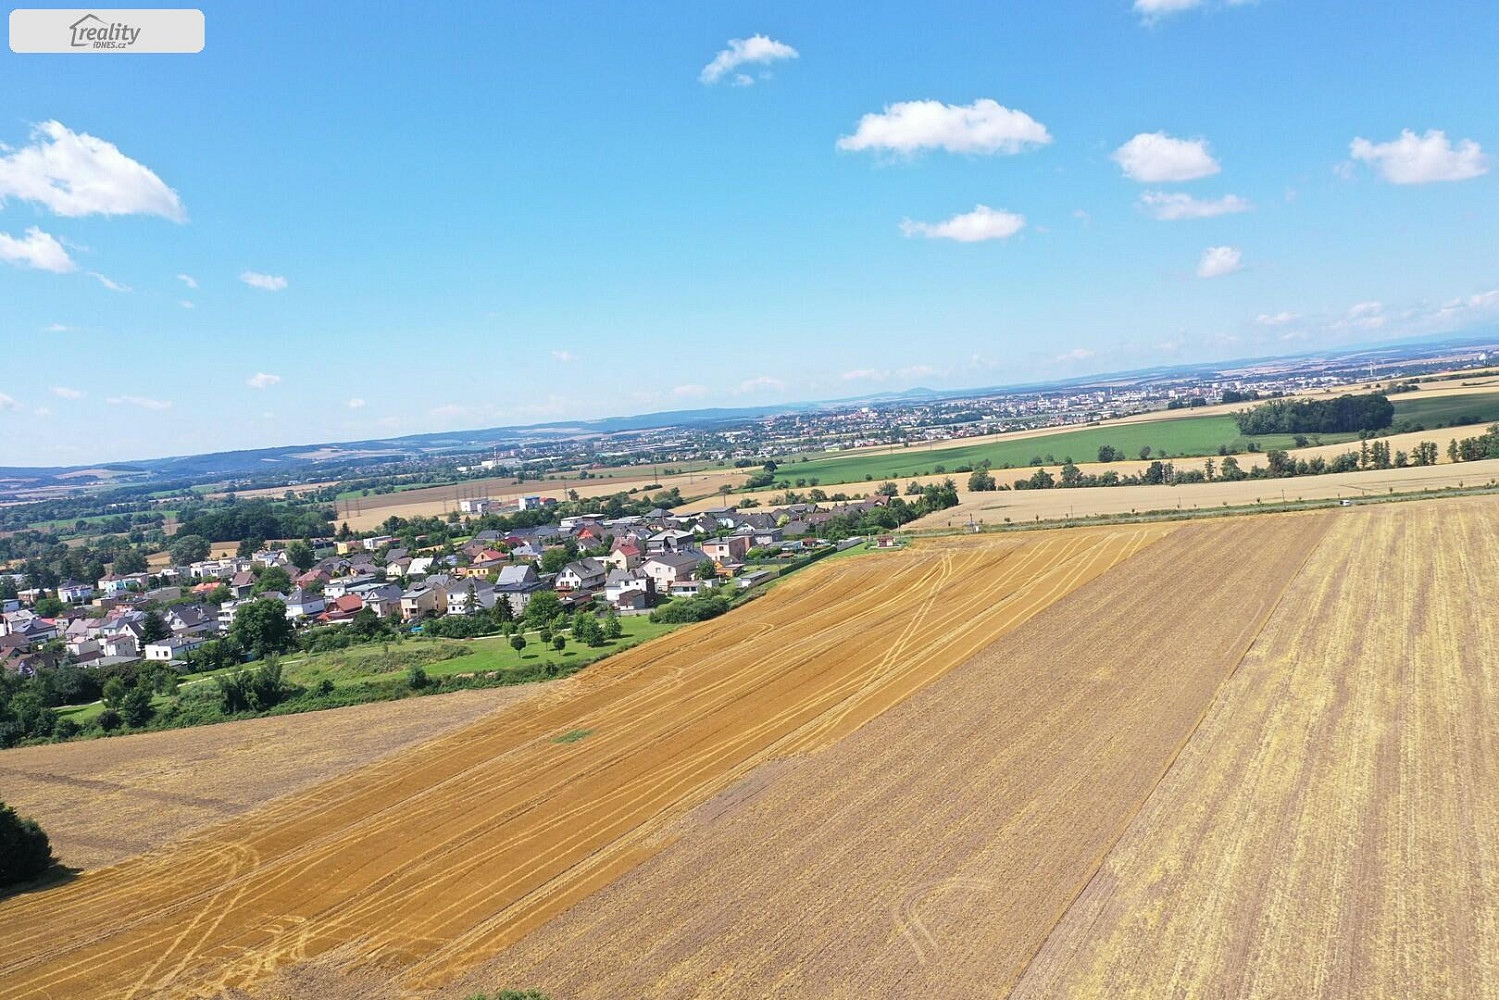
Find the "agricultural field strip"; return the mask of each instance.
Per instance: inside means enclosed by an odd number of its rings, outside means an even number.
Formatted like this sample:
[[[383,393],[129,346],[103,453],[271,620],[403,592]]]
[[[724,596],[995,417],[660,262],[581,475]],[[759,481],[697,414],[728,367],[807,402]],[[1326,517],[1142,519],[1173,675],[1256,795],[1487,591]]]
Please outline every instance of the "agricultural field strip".
[[[1131,576],[1133,561],[1052,606],[964,667],[825,751],[836,759],[815,767],[802,757],[747,806],[731,809],[515,946],[472,982],[546,981],[570,997],[760,997],[778,987],[813,997],[888,995],[897,982],[910,995],[971,995],[940,977],[965,960],[987,989],[1013,977],[1125,828],[1244,651],[1326,522],[1315,517],[1265,518],[1268,536],[1246,521],[1186,527],[1168,556],[1156,548],[1143,577]],[[929,964],[908,945],[915,939],[880,915],[919,885],[957,885],[972,874],[986,885],[980,899],[942,901],[968,907],[930,926],[939,940],[956,935],[949,958]],[[1183,614],[1204,604],[1216,614],[1248,604],[1253,616],[1203,637],[1206,661],[1186,675],[1156,648],[1191,649],[1198,627]],[[1254,541],[1269,545],[1268,554],[1219,567],[1217,555]],[[780,934],[792,914],[822,935]],[[1099,639],[1113,643],[1119,661],[1100,655]],[[1121,600],[1100,606],[1098,598],[1121,587]],[[1145,586],[1164,572],[1169,581],[1162,589]],[[1003,969],[981,965],[995,954]],[[1078,800],[1096,804],[1080,814]]]
[[[1499,675],[1492,657],[1499,635],[1489,611],[1499,596],[1491,566],[1499,559],[1498,502],[1486,498],[1413,508],[1363,511],[1331,534],[1194,739],[1073,909],[1058,924],[1013,995],[1017,999],[1127,995],[1328,998],[1354,996],[1490,996],[1499,986],[1499,752],[1493,726]]]
[[[397,820],[410,824],[434,817],[445,809],[439,795],[448,786],[467,779],[471,781],[488,764],[491,770],[504,770],[496,761],[487,761],[466,767],[435,783],[424,792],[407,796],[407,801],[397,800],[396,807],[377,811],[371,816],[358,817],[359,807],[368,808],[367,802],[378,802],[382,796],[401,789],[408,776],[388,764],[376,769],[374,787],[365,793],[357,789],[335,795],[332,800],[319,800],[316,794],[268,811],[245,832],[244,841],[254,847],[216,844],[212,842],[187,845],[171,854],[169,859],[137,865],[135,874],[117,873],[96,893],[92,887],[99,884],[97,879],[84,879],[71,904],[80,908],[77,915],[90,914],[79,921],[66,920],[72,908],[65,902],[49,895],[48,900],[55,912],[54,919],[73,930],[60,936],[54,931],[45,931],[57,945],[5,969],[9,978],[21,968],[57,955],[87,933],[78,924],[97,926],[102,924],[116,931],[154,919],[179,913],[186,907],[201,903],[205,914],[231,886],[225,885],[207,894],[182,893],[183,886],[156,887],[155,899],[150,891],[142,898],[134,893],[138,887],[161,881],[167,869],[185,867],[183,853],[190,854],[195,850],[203,856],[200,861],[212,870],[217,864],[221,879],[248,866],[246,858],[264,866],[274,859],[285,869],[281,880],[270,878],[270,884],[258,887],[261,895],[279,889],[287,880],[296,878],[318,864],[333,861],[332,854],[346,854],[350,848],[337,833],[351,818],[346,816],[329,824],[335,832],[327,837],[307,843],[300,839],[287,843],[287,833],[297,828],[303,810],[320,808],[326,813],[336,813],[341,807],[367,823],[385,812],[387,820]],[[843,586],[830,595],[833,599],[809,616],[798,610],[797,617],[812,624],[812,635],[799,641],[797,646],[808,647],[800,663],[836,645],[846,637],[853,640],[860,632],[868,632],[864,625],[868,619],[888,618],[908,582],[891,574],[871,588],[864,578],[873,574],[866,572],[843,575]],[[646,727],[649,712],[640,710],[652,708],[651,701],[669,699],[671,691],[681,682],[681,667],[676,667],[663,690],[653,692],[649,690],[629,692],[620,704],[629,714],[641,718],[634,728]],[[827,609],[836,609],[838,597],[862,591],[866,595],[891,592],[865,611],[831,628],[822,627],[820,619],[827,616]],[[553,723],[547,712],[538,712],[538,719],[522,729],[520,748],[537,745],[558,731],[560,723]],[[460,766],[467,762],[462,740],[449,740],[447,749],[424,748],[418,755],[433,758],[428,764]],[[573,727],[598,727],[607,715],[579,714],[570,698],[562,705]],[[167,941],[163,931],[138,949],[159,951],[168,944],[185,945],[198,924],[190,922],[187,931],[178,934],[175,941]],[[741,625],[733,622],[726,630],[737,630],[747,641],[761,636],[777,626],[773,621]],[[981,590],[971,589],[968,597],[959,607],[967,611],[993,601],[999,586]],[[537,775],[525,770],[515,780],[522,785],[556,772],[555,761],[542,759],[534,762]],[[120,951],[124,946],[115,946],[83,961],[92,966],[103,960],[130,959],[129,953]],[[19,940],[11,933],[3,942],[7,954],[16,954],[29,944],[23,931]],[[671,644],[685,651],[705,640],[693,637],[703,629],[688,629],[683,634],[683,639]],[[732,658],[732,648],[724,648],[697,665],[698,672],[711,668],[714,662]],[[24,905],[7,922],[13,931],[30,924]],[[954,556],[943,552],[935,569],[936,573],[950,573]],[[779,679],[794,670],[799,662],[787,655],[779,658],[788,662],[772,679]],[[928,585],[935,586],[939,579],[931,566],[920,566],[921,572]],[[493,823],[492,819],[473,825],[466,836],[482,835]],[[715,694],[719,685],[733,682],[725,680],[695,688],[703,695]],[[611,739],[596,737],[579,746],[598,748],[610,746]],[[629,664],[617,664],[609,673],[628,681]],[[848,692],[842,688],[863,682],[843,678],[844,684],[830,693],[845,698]],[[249,903],[259,897],[244,898],[247,885],[234,889],[236,902]],[[305,924],[298,936],[298,951],[305,947],[310,932]],[[363,839],[377,837],[387,829],[383,825],[363,832]],[[694,714],[663,735],[679,732],[696,719]],[[628,724],[617,730],[616,741],[622,741],[632,732]],[[1036,546],[1025,560],[1034,561],[1042,558]],[[976,628],[971,622],[954,634],[959,636]],[[393,883],[400,883],[401,871],[387,874]],[[192,951],[189,947],[188,954],[172,972],[177,972],[191,957]],[[816,589],[827,588],[830,580],[817,580]],[[425,813],[420,811],[424,800],[434,800]],[[1065,548],[1076,549],[1078,541],[1063,542]],[[380,771],[396,770],[382,781]],[[1135,533],[1125,537],[1137,540],[1146,536]],[[118,898],[115,907],[109,907],[110,896]],[[571,814],[556,821],[565,826]],[[584,691],[583,698],[586,707],[590,692]],[[742,689],[731,692],[735,698],[743,694]],[[157,914],[152,908],[164,906],[165,910]],[[1008,546],[1007,556],[1019,546]],[[786,655],[791,652],[783,647],[777,651]],[[930,557],[920,561],[926,564],[933,561]],[[715,644],[725,637],[715,635]],[[444,848],[452,849],[454,838]],[[133,913],[139,915],[132,921],[128,915]],[[531,806],[521,803],[522,812]],[[817,692],[827,699],[829,692]],[[609,766],[606,760],[598,766]],[[216,920],[209,929],[218,926]]]

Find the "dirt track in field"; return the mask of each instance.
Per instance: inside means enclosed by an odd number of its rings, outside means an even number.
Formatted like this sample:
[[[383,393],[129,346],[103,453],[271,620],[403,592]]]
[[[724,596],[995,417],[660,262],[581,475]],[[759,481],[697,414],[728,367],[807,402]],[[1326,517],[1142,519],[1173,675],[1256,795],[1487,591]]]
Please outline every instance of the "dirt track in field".
[[[529,937],[462,985],[467,989],[533,985],[570,1000],[640,996],[661,1000],[781,996],[829,998],[1003,996],[1173,760],[1327,525],[1323,516],[1218,523],[1185,527],[1046,610],[925,690],[820,754],[787,762],[783,772],[730,793],[675,845]]]
[[[1097,998],[1474,998],[1499,996],[1499,625],[1499,501],[1485,498],[1368,510],[1337,522],[1181,757],[1032,965],[1014,999]]]
[[[0,902],[0,997],[190,997],[232,987],[256,988],[278,969],[337,951],[340,971],[374,971],[393,988],[435,988],[472,967],[656,852],[663,827],[770,758],[826,746],[958,665],[1069,592],[1172,531],[1168,526],[951,542],[813,567],[741,611],[618,655],[529,702],[145,856],[85,876],[61,888]]]
[[[500,707],[533,696],[540,688],[528,685],[389,702],[126,737],[19,748],[0,753],[0,800],[41,821],[61,862],[71,867],[95,868],[158,847],[280,796],[342,773],[465,724]]]

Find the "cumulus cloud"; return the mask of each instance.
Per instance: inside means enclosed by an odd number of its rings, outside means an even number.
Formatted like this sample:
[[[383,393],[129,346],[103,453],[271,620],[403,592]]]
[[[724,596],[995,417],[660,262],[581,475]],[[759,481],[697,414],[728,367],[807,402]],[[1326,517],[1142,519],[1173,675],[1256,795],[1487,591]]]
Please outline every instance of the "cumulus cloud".
[[[741,382],[739,388],[740,393],[766,392],[771,391],[777,392],[786,390],[787,385],[783,380],[768,376],[758,376]]]
[[[1162,132],[1138,134],[1117,149],[1111,156],[1127,177],[1140,183],[1160,183],[1188,181],[1217,174],[1221,171],[1221,166],[1211,154],[1206,139],[1179,139]]]
[[[272,275],[246,270],[239,275],[239,280],[251,287],[269,291],[277,291],[284,290],[287,286],[287,280],[284,276]]]
[[[551,351],[552,357],[560,362],[567,363],[577,360],[577,356],[565,349],[563,350],[555,350]]]
[[[1343,316],[1331,324],[1333,330],[1374,330],[1385,326],[1387,322],[1383,304],[1378,301],[1365,301],[1352,305]]]
[[[44,328],[44,332],[60,333],[69,331],[73,328],[60,323],[55,322]]]
[[[0,260],[13,265],[58,273],[66,273],[76,269],[76,265],[60,242],[54,237],[34,226],[27,229],[23,237],[17,238],[0,232]]]
[[[186,274],[178,274],[177,278],[191,289],[198,289],[198,282],[192,277]]]
[[[728,73],[747,64],[765,64],[798,58],[799,53],[792,47],[763,35],[758,34],[746,39],[730,39],[727,48],[721,51],[700,72],[700,82],[709,85],[717,83]],[[744,86],[752,84],[754,79],[741,73],[732,78],[735,85]]]
[[[1295,321],[1301,317],[1297,314],[1286,311],[1281,312],[1272,314],[1261,314],[1256,317],[1256,322],[1261,325],[1270,326],[1282,326]]]
[[[961,242],[976,242],[1009,237],[1019,232],[1026,223],[1022,215],[992,209],[979,203],[972,212],[955,215],[944,221],[936,224],[904,220],[900,224],[901,231],[908,237],[919,236],[930,238],[950,239]]]
[[[1086,360],[1095,356],[1094,350],[1078,347],[1056,356],[1054,360],[1058,362],[1069,362]]]
[[[250,387],[259,390],[264,390],[279,384],[282,380],[280,376],[273,374],[258,372],[245,380],[245,384]]]
[[[1248,201],[1235,195],[1227,195],[1217,199],[1199,199],[1184,193],[1173,193],[1158,191],[1151,191],[1143,194],[1139,200],[1141,207],[1156,219],[1167,221],[1208,218],[1247,211],[1251,207]]]
[[[363,398],[355,397],[349,399],[346,404],[347,408],[353,410],[364,408],[366,404],[366,402]]]
[[[83,133],[75,133],[58,122],[48,121],[33,127],[31,144],[10,152],[0,147],[0,203],[9,197],[40,204],[58,216],[75,217],[91,215],[154,215],[180,222],[186,221],[186,212],[177,194],[148,168],[120,152],[114,144]]]
[[[81,390],[64,386],[53,386],[50,391],[55,395],[61,398],[73,400],[83,398],[86,394]]]
[[[12,397],[0,391],[0,411],[17,411],[23,408],[21,404]]]
[[[112,291],[125,293],[131,291],[130,286],[117,282],[98,272],[89,272],[89,275],[94,278],[107,289]]]
[[[1199,278],[1215,278],[1235,273],[1242,269],[1242,252],[1231,246],[1217,246],[1208,248],[1203,254],[1199,262],[1196,273]]]
[[[889,372],[875,369],[857,369],[842,373],[841,378],[846,381],[880,381],[889,377]]]
[[[1454,147],[1443,130],[1428,130],[1424,136],[1417,136],[1412,130],[1404,129],[1398,139],[1383,143],[1374,143],[1362,138],[1355,138],[1349,146],[1353,160],[1369,163],[1385,181],[1396,184],[1418,184],[1467,180],[1483,175],[1489,170],[1489,161],[1478,143],[1467,138]]]
[[[180,300],[178,305],[182,308],[187,309],[194,309],[196,304],[188,300]]]
[[[708,391],[707,387],[696,384],[685,384],[674,387],[671,391],[672,395],[681,398],[697,398],[707,395]]]
[[[941,149],[955,153],[978,154],[1014,154],[1051,143],[1052,139],[1046,127],[1024,112],[1007,108],[990,99],[979,99],[968,105],[950,105],[934,100],[902,102],[886,106],[883,112],[863,115],[853,135],[838,138],[837,148],[849,151],[882,151],[912,156],[925,149]]]
[[[173,404],[169,401],[160,400],[139,396],[128,395],[126,396],[110,397],[105,401],[112,405],[128,405],[155,411],[162,411],[170,409]]]

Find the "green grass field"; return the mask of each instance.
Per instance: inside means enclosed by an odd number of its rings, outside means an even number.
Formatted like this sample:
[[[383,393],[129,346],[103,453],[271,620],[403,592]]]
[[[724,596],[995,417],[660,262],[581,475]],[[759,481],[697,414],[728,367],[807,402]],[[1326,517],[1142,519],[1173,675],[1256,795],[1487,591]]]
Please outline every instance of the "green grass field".
[[[1216,455],[1221,447],[1245,452],[1251,439],[1260,451],[1294,448],[1294,435],[1269,435],[1245,439],[1230,415],[1179,418],[1063,431],[1031,438],[930,450],[894,449],[883,453],[852,456],[831,456],[784,464],[777,472],[778,479],[818,479],[820,487],[862,481],[896,480],[924,474],[954,474],[960,465],[976,467],[987,458],[995,469],[1027,467],[1039,456],[1045,465],[1054,467],[1070,458],[1079,463],[1096,461],[1099,447],[1107,444],[1123,451],[1128,458],[1138,459],[1141,447],[1151,446],[1152,456],[1173,458]],[[1421,423],[1430,428],[1440,423],[1499,421],[1499,392],[1490,394],[1426,399],[1395,397],[1396,422]],[[1325,445],[1357,441],[1356,434],[1324,434],[1309,437]]]
[[[1247,442],[1230,416],[1203,416],[1064,431],[1037,437],[932,450],[895,449],[881,454],[826,458],[783,466],[776,473],[782,479],[818,478],[822,486],[872,479],[876,481],[947,472],[956,476],[958,466],[976,466],[987,458],[996,469],[1028,466],[1036,456],[1052,467],[1071,458],[1075,463],[1096,462],[1099,448],[1109,444],[1135,460],[1144,446],[1152,447],[1152,458],[1214,455],[1222,447],[1246,450]],[[1291,448],[1295,444],[1292,435],[1269,435],[1252,439],[1260,450]],[[1322,443],[1336,443],[1356,439],[1356,435],[1321,435]]]
[[[1419,393],[1395,397],[1396,422],[1421,423],[1428,428],[1435,428],[1438,424],[1447,425],[1494,422],[1499,420],[1499,392],[1428,398],[1421,398]]]

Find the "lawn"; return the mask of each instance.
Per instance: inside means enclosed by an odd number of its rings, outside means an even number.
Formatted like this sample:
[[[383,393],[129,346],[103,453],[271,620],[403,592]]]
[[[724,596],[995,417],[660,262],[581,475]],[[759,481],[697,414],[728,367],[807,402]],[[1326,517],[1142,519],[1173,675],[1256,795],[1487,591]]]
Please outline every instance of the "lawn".
[[[1220,447],[1245,451],[1249,440],[1241,436],[1231,416],[1202,416],[1072,430],[1029,438],[919,451],[898,448],[881,454],[826,458],[783,466],[776,472],[779,479],[819,478],[819,485],[903,478],[926,474],[957,473],[958,466],[977,466],[986,458],[996,468],[1029,466],[1035,457],[1054,467],[1070,458],[1077,463],[1096,462],[1100,446],[1109,445],[1123,451],[1127,458],[1136,459],[1144,446],[1152,448],[1151,457],[1179,457],[1217,454]],[[1293,435],[1266,435],[1252,439],[1260,450],[1294,448]],[[1337,443],[1357,438],[1353,434],[1333,435],[1320,435],[1322,444]]]

